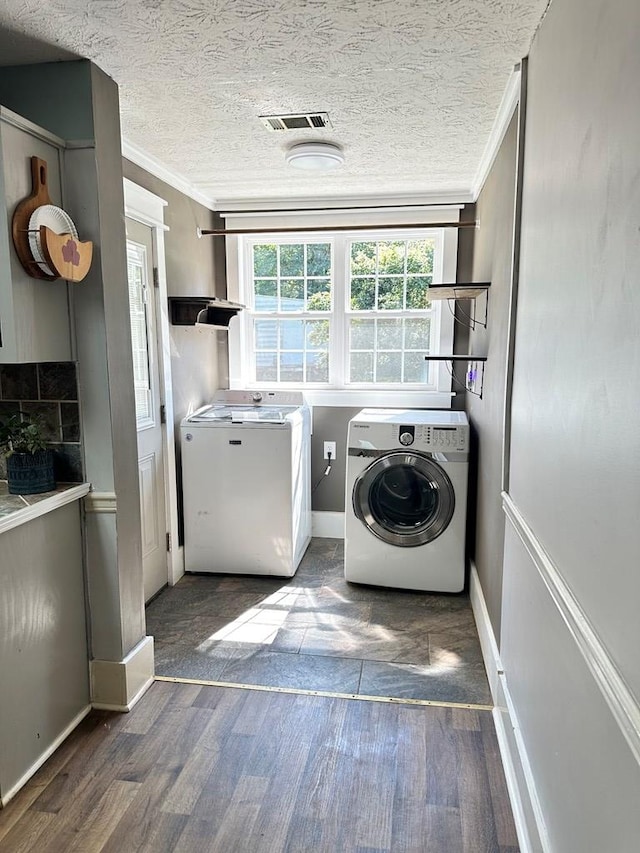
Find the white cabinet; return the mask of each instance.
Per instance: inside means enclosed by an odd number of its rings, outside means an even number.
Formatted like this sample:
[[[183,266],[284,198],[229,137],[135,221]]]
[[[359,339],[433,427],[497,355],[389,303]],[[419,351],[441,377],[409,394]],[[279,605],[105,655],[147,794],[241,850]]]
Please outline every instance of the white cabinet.
[[[0,109],[0,363],[59,361],[71,361],[71,330],[70,325],[68,284],[65,280],[48,281],[30,277],[21,264],[14,250],[11,233],[13,212],[17,204],[32,192],[31,171],[31,157],[36,156],[47,161],[49,192],[53,205],[62,206],[62,167],[64,142],[43,129],[1,106]]]

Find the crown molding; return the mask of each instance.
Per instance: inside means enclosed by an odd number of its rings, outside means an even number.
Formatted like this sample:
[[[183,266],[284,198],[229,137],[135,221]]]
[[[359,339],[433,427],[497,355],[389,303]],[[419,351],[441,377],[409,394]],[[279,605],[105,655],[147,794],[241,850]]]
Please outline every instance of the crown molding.
[[[385,207],[418,208],[459,205],[476,202],[492,166],[519,100],[521,71],[519,63],[511,75],[504,92],[498,112],[471,187],[460,187],[430,192],[369,196],[311,197],[269,198],[216,198],[194,185],[160,161],[126,139],[122,140],[122,156],[185,195],[213,211],[229,213],[273,211],[292,209],[298,210],[313,209],[352,208],[357,209],[383,203]]]
[[[251,198],[223,198],[217,199],[197,188],[182,176],[137,146],[123,138],[122,143],[122,156],[175,189],[211,210],[217,212],[239,213],[249,211],[255,212],[289,210],[348,208],[368,208],[374,205],[382,205],[386,208],[429,208],[433,209],[456,206],[461,207],[465,204],[475,201],[476,197],[469,187],[454,187],[450,189],[430,192],[384,195],[369,195],[329,197],[307,196],[303,197]]]
[[[175,189],[212,211],[216,209],[216,200],[212,197],[201,191],[180,175],[173,171],[160,161],[129,141],[123,138],[122,143],[122,156]]]
[[[521,67],[519,63],[514,69],[507,84],[495,119],[477,171],[473,183],[471,195],[471,200],[475,202],[478,198],[493,164],[515,110],[519,102],[520,94]]]
[[[474,200],[470,188],[454,188],[445,191],[405,194],[326,197],[313,196],[307,197],[250,198],[218,199],[216,203],[216,211],[227,213],[295,212],[300,210],[325,211],[329,212],[335,208],[343,211],[375,208],[379,207],[381,211],[398,209],[405,210],[413,207],[419,209],[429,208],[433,209],[459,207]]]

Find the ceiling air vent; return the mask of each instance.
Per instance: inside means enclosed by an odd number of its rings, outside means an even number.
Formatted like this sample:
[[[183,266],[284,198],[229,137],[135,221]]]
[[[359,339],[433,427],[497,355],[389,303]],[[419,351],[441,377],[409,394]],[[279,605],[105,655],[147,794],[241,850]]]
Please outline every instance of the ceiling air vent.
[[[259,118],[267,129],[273,131],[299,130],[302,129],[316,129],[331,128],[331,124],[328,113],[322,112],[308,113],[288,115],[284,115],[260,116]]]

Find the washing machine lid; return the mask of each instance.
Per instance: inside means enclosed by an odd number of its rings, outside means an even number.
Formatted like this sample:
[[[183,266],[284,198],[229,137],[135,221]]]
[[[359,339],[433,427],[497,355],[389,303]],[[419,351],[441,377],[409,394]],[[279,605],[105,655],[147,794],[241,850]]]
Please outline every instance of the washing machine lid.
[[[372,534],[391,545],[402,547],[416,547],[434,540],[445,531],[452,519],[455,507],[455,492],[451,481],[441,466],[430,457],[417,451],[395,450],[381,455],[356,478],[352,495],[353,510],[356,516]]]
[[[214,393],[212,404],[217,406],[250,407],[254,408],[261,407],[302,407],[305,403],[303,392],[283,390],[258,390],[220,389]]]
[[[237,390],[221,389],[215,393],[212,403],[199,409],[184,419],[183,424],[199,424],[215,426],[225,426],[230,424],[261,425],[284,425],[290,423],[296,412],[305,408],[304,398],[302,392],[281,391]]]
[[[186,419],[190,423],[208,423],[214,425],[220,425],[233,423],[280,424],[286,423],[290,417],[300,407],[292,406],[273,406],[212,405],[202,408]]]

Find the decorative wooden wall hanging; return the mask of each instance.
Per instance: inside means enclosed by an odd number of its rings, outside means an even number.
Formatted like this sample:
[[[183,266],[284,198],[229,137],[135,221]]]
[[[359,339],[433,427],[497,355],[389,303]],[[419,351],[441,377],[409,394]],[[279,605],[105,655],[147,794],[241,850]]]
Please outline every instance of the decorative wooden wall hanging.
[[[31,277],[52,281],[61,278],[78,283],[87,275],[92,261],[93,243],[89,241],[80,241],[73,221],[63,209],[53,205],[49,196],[46,161],[34,156],[31,160],[32,194],[19,203],[14,211],[12,223],[12,234],[15,250],[22,265]]]

